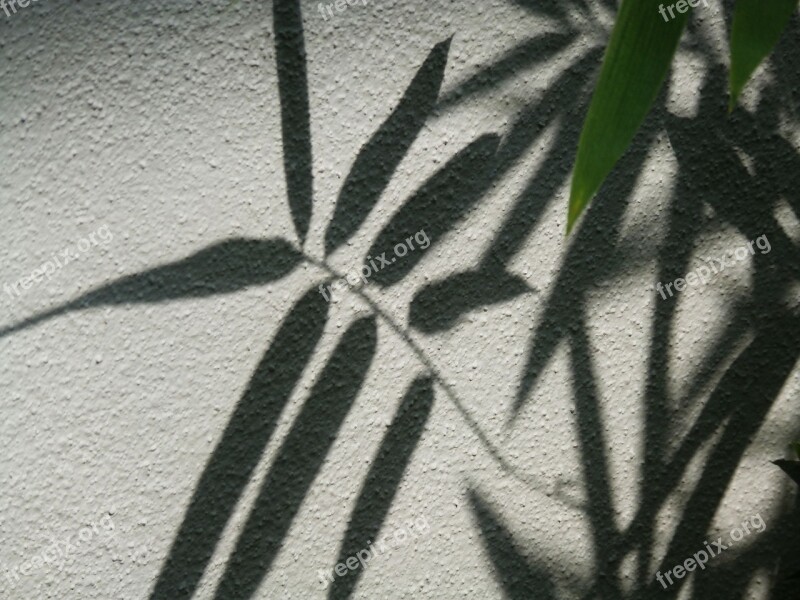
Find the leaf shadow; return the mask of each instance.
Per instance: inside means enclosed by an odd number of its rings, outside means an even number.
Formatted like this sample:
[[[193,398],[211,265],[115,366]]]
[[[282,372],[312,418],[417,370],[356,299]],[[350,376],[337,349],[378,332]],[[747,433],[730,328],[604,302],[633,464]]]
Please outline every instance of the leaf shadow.
[[[325,235],[325,254],[329,255],[357,231],[374,207],[390,181],[399,165],[422,129],[435,106],[444,75],[452,37],[438,44],[433,48],[409,85],[395,109],[360,151],[341,189],[332,217]]]
[[[340,550],[336,563],[342,563],[364,549],[377,539],[415,449],[420,440],[432,409],[434,398],[433,380],[428,377],[420,377],[413,382],[407,391],[398,410],[383,439],[359,494],[349,520],[347,530],[343,536]],[[343,576],[336,578],[330,586],[328,596],[329,600],[345,600],[352,597],[364,568],[348,572]]]
[[[494,568],[494,575],[503,588],[506,597],[510,600],[557,600],[556,588],[547,569],[537,565],[528,558],[529,552],[515,540],[509,529],[477,491],[470,489],[469,498],[473,514],[479,528],[484,546]]]
[[[391,286],[402,280],[423,258],[425,253],[418,250],[411,252],[397,260],[392,249],[423,230],[429,242],[425,250],[436,245],[482,198],[492,179],[495,154],[499,145],[499,136],[492,134],[484,134],[462,149],[424,183],[401,207],[379,233],[369,251],[365,264],[373,257],[388,255],[392,264],[373,273],[371,281],[381,286]]]
[[[239,499],[252,476],[293,390],[316,349],[328,317],[328,304],[313,288],[303,296],[290,311],[256,369],[246,390],[236,407],[196,486],[180,527],[150,596],[151,600],[191,599]]]
[[[586,215],[593,215],[591,222],[574,233],[562,265],[546,301],[544,311],[534,331],[516,399],[512,419],[516,418],[546,365],[555,353],[560,343],[567,338],[569,329],[573,326],[573,316],[585,310],[586,296],[595,284],[603,280],[605,272],[619,269],[619,263],[626,258],[614,255],[614,248],[621,235],[621,221],[647,156],[647,152],[656,136],[665,96],[663,92],[656,111],[648,117],[626,154],[621,158],[619,168],[611,175],[599,192],[593,204],[602,207],[593,213],[591,204]],[[609,258],[599,265],[592,257],[599,255]],[[498,245],[504,244],[500,239]]]
[[[280,238],[264,239],[242,238],[231,238],[205,248],[183,259],[121,278],[86,293],[74,300],[60,306],[34,315],[22,321],[0,329],[1,338],[70,312],[104,306],[157,303],[186,298],[201,298],[232,293],[253,286],[262,285],[276,281],[290,274],[301,262],[302,256],[292,245]]]
[[[639,551],[639,582],[632,597],[652,598],[656,592],[646,569],[653,557],[655,517],[701,446],[717,431],[722,432],[661,565],[684,558],[703,535],[742,456],[798,358],[798,317],[784,307],[787,287],[798,278],[797,249],[772,216],[781,194],[798,214],[798,155],[783,137],[762,142],[762,136],[776,136],[778,105],[766,93],[755,116],[739,112],[723,132],[720,113],[713,120],[717,129],[708,131],[708,113],[720,107],[708,103],[721,76],[716,70],[703,93],[702,119],[669,118],[662,103],[591,207],[571,245],[532,340],[514,414],[519,414],[559,344],[568,343],[579,423],[582,467],[591,498],[588,516],[592,525],[596,575],[615,570],[631,548]],[[667,236],[660,247],[656,273],[662,282],[683,276],[691,260],[693,244],[707,229],[699,196],[726,222],[748,237],[768,231],[776,249],[754,272],[754,296],[736,306],[731,324],[706,354],[683,402],[691,402],[714,378],[721,375],[700,415],[673,452],[671,434],[686,422],[668,391],[670,351],[678,304],[656,301],[651,330],[645,403],[647,430],[641,506],[627,531],[615,529],[606,451],[593,448],[595,433],[604,431],[598,408],[598,384],[587,329],[588,295],[601,280],[631,268],[636,259],[614,251],[622,236],[622,220],[645,158],[661,126],[666,127],[681,171],[670,204]],[[586,73],[599,51],[589,48],[541,99],[529,106],[502,142],[494,136],[482,136],[467,149],[482,160],[461,153],[422,187],[382,231],[369,254],[376,254],[431,223],[435,244],[532,145],[547,126],[557,122],[553,147],[513,208],[480,265],[423,288],[410,307],[412,324],[425,333],[450,329],[465,312],[524,293],[522,279],[505,271],[565,181],[579,131],[572,114],[585,99]],[[327,309],[313,289],[296,305],[263,358],[201,478],[151,598],[189,598],[194,593],[244,485],[251,476],[289,396],[311,357],[327,318]],[[341,340],[274,461],[218,589],[216,598],[251,598],[271,566],[360,389],[375,354],[375,322],[367,318],[352,326]],[[115,281],[62,306],[1,330],[0,337],[67,312],[98,306],[213,296],[273,281],[290,274],[302,258],[286,241],[235,239],[219,243],[185,259]],[[275,0],[274,11],[285,168],[292,217],[301,241],[306,237],[312,213],[311,143],[306,69],[300,3]],[[379,532],[418,436],[404,439],[397,434],[407,427],[420,436],[427,414],[399,413],[383,444],[355,507],[339,556],[347,556],[363,532]],[[493,510],[473,491],[470,499],[489,554],[509,598],[555,597],[555,588],[547,572],[533,565]],[[393,147],[390,134],[414,112],[408,90],[390,118],[362,149],[339,199],[352,194],[361,213],[371,209],[414,138]],[[569,33],[529,39],[440,101],[437,108],[450,107],[461,97],[477,95],[557,51],[571,39]],[[441,43],[429,55],[431,80],[419,81],[426,105],[438,94],[447,51]],[[711,585],[709,575],[699,576],[697,590],[735,599],[748,572],[740,577]],[[374,280],[382,286],[397,284],[422,258],[419,254]],[[798,69],[777,74],[774,89],[783,97],[796,98]],[[769,190],[760,192],[732,149],[732,144],[752,155],[758,179]],[[712,193],[691,182],[693,175],[719,171]],[[601,598],[623,596],[613,580],[592,586]],[[460,302],[438,314],[431,300],[449,297]],[[503,283],[480,295],[475,289],[489,280],[489,271]],[[348,598],[358,582],[355,578],[335,588]],[[330,251],[350,237],[347,233],[331,234]],[[386,490],[388,498],[369,503],[372,489]],[[755,338],[741,353],[732,348],[750,335]],[[392,163],[383,165],[377,155],[386,150]],[[562,12],[559,4],[550,3],[551,16]],[[610,257],[599,266],[591,255]],[[546,54],[530,58],[522,54],[536,50]]]
[[[764,185],[765,178],[758,178],[758,164],[779,158],[786,148],[764,113],[756,116],[764,130],[756,135],[751,115],[740,113],[728,119],[724,100],[725,72],[720,66],[710,71],[702,89],[699,116],[690,119],[666,115],[665,124],[679,168],[671,201],[667,232],[660,247],[657,269],[659,282],[672,281],[687,274],[698,238],[721,224],[731,226],[749,240],[767,233],[773,249],[753,260],[751,293],[733,305],[733,316],[709,346],[682,399],[669,393],[671,354],[675,351],[673,337],[679,297],[656,297],[652,323],[646,393],[644,399],[646,444],[639,507],[616,548],[608,548],[606,569],[615,572],[629,551],[638,550],[638,580],[630,598],[676,597],[685,585],[685,579],[664,591],[646,567],[653,564],[657,516],[706,442],[719,432],[688,500],[665,554],[654,570],[667,570],[699,549],[744,454],[794,368],[800,353],[800,318],[796,308],[786,304],[788,286],[797,281],[797,249],[772,216],[782,187]],[[741,585],[759,566],[750,564],[734,578],[721,580],[710,572],[695,573],[692,597],[705,598],[704,591],[714,590],[713,597],[739,597]],[[680,411],[710,385],[711,389],[696,419]],[[751,175],[733,148],[747,148],[757,172]],[[772,566],[790,541],[784,540],[771,553]],[[584,598],[591,598],[601,585],[599,577]],[[713,220],[704,215],[703,201],[714,210]],[[745,339],[752,338],[743,350],[738,350]],[[754,134],[762,142],[753,147]]]
[[[214,596],[216,600],[235,598],[246,600],[253,597],[281,548],[289,529],[336,439],[338,432],[357,397],[374,358],[377,344],[377,329],[374,317],[365,317],[352,324],[342,336],[305,402],[290,431],[285,437],[267,474],[222,576]]]
[[[444,112],[473,97],[479,96],[493,89],[519,75],[522,71],[533,67],[555,57],[558,53],[568,47],[577,37],[577,32],[570,30],[563,32],[549,32],[527,39],[505,53],[498,59],[457,85],[442,96],[437,105],[437,111]]]
[[[425,286],[415,295],[409,307],[409,324],[420,332],[431,334],[448,330],[455,326],[462,315],[478,308],[508,301],[533,290],[523,279],[500,268],[483,268],[483,269],[460,272],[449,276],[445,279]]]
[[[470,270],[453,274],[441,280],[424,286],[415,295],[409,308],[409,320],[412,327],[427,334],[446,330],[455,326],[464,315],[479,308],[507,301],[534,289],[523,280],[507,270],[507,266],[521,249],[531,230],[540,220],[546,209],[558,198],[557,191],[567,180],[570,170],[569,162],[564,158],[576,148],[580,130],[580,119],[566,119],[563,115],[570,112],[583,113],[588,105],[586,72],[600,59],[600,50],[595,48],[589,50],[546,91],[540,99],[526,107],[511,126],[498,151],[497,166],[493,173],[493,181],[497,181],[543,135],[545,126],[556,123],[555,138],[547,155],[539,168],[531,177],[492,241],[478,266]]]
[[[275,36],[275,52],[281,113],[281,124],[283,148],[283,158],[289,208],[302,248],[310,226],[313,204],[312,144],[310,126],[309,94],[301,0],[273,0],[273,21]]]

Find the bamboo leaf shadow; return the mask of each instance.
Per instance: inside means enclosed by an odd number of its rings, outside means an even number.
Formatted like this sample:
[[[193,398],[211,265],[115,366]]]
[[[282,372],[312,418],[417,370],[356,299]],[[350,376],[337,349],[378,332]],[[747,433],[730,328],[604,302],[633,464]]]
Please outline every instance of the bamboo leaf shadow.
[[[562,0],[512,0],[512,3],[517,5],[531,12],[535,15],[541,17],[547,17],[556,18],[563,20],[567,18],[566,7],[567,3]]]
[[[420,377],[411,384],[383,440],[357,500],[346,531],[336,563],[342,563],[366,547],[377,538],[415,449],[421,437],[431,411],[434,399],[433,380],[427,377]],[[328,595],[329,600],[345,600],[351,597],[362,574],[362,570],[358,569],[334,580]]]
[[[469,490],[469,497],[482,537],[485,548],[494,566],[495,577],[502,586],[506,596],[511,600],[556,600],[556,589],[548,574],[546,569],[531,564],[518,544],[500,518],[475,490]]]
[[[563,158],[576,146],[580,132],[580,123],[576,119],[557,118],[561,114],[582,114],[588,104],[584,90],[589,73],[602,54],[598,48],[592,48],[554,83],[541,99],[526,108],[511,127],[497,153],[497,166],[495,177],[509,169],[519,157],[523,155],[551,122],[556,121],[556,129],[551,149],[540,167],[532,176],[502,224],[500,231],[477,267],[468,271],[454,274],[424,287],[414,297],[409,310],[410,324],[419,331],[430,333],[446,330],[454,326],[462,316],[480,307],[509,300],[532,289],[521,279],[507,272],[505,266],[524,245],[531,229],[554,199],[560,186],[567,180],[571,167],[569,161]]]
[[[533,146],[549,126],[556,124],[551,148],[541,165],[528,181],[524,189],[503,222],[484,261],[490,260],[506,264],[523,248],[532,228],[538,223],[545,211],[558,196],[558,190],[567,180],[572,168],[571,155],[577,145],[581,128],[581,119],[588,108],[590,94],[589,83],[594,80],[596,68],[602,57],[602,49],[590,48],[570,68],[560,75],[539,101],[527,107],[514,122],[498,151],[499,172],[508,169]]]
[[[772,462],[782,469],[796,484],[800,485],[800,461],[790,461],[788,460],[780,459]]]
[[[483,68],[448,92],[441,98],[437,106],[438,110],[443,111],[450,108],[472,96],[477,95],[494,88],[515,76],[525,69],[547,62],[576,39],[577,33],[573,30],[566,32],[550,32],[525,40],[507,52],[495,62]]]
[[[292,428],[285,438],[267,474],[215,594],[215,600],[246,600],[253,597],[279,551],[283,541],[330,449],[343,422],[358,394],[374,357],[377,343],[377,334],[375,317],[366,317],[356,322],[345,332],[319,377]]]
[[[423,127],[436,104],[443,77],[452,37],[434,46],[392,113],[360,151],[342,187],[335,207],[333,217],[325,234],[325,252],[329,255],[356,232],[374,207],[390,181],[398,166]]]
[[[524,280],[507,272],[505,266],[521,248],[528,237],[530,230],[557,195],[558,188],[569,176],[570,162],[564,159],[564,152],[570,153],[579,140],[580,124],[569,119],[561,119],[556,131],[551,150],[537,172],[533,175],[503,223],[500,231],[477,268],[453,275],[424,287],[416,294],[409,308],[409,321],[412,327],[425,333],[434,333],[452,328],[463,315],[480,307],[506,301],[526,292],[533,291]],[[540,100],[527,107],[513,125],[497,152],[497,166],[495,177],[509,168],[518,158],[524,154],[541,134],[545,125],[556,119],[561,112],[584,112],[588,100],[581,104],[582,88],[586,87],[586,74],[600,57],[600,49],[592,48],[568,71],[561,76]]]
[[[247,389],[238,404],[201,476],[167,559],[151,595],[151,600],[171,600],[191,598],[214,551],[222,533],[276,426],[279,417],[321,337],[328,315],[328,304],[313,288],[301,298],[290,312],[255,371]]]
[[[530,11],[535,15],[542,17],[547,17],[556,18],[562,21],[566,21],[568,14],[578,11],[586,15],[590,14],[586,0],[510,0],[515,4]],[[602,0],[601,1],[606,2],[609,0]]]
[[[312,214],[313,192],[312,154],[308,85],[301,6],[300,0],[273,0],[273,19],[275,35],[275,51],[281,112],[284,169],[286,178],[289,207],[302,247],[308,231]]]
[[[693,490],[686,502],[682,517],[673,534],[669,546],[657,570],[664,571],[701,546],[745,452],[789,379],[800,354],[800,315],[785,310],[760,326],[754,338],[729,367],[712,393],[708,404],[725,405],[728,415],[723,414],[716,422],[722,424],[722,435],[712,449]],[[641,583],[639,591],[633,598],[650,598],[662,592],[661,586],[654,580]],[[670,594],[676,597],[685,581],[680,581],[670,588]],[[668,494],[661,494],[648,500],[662,503]]]
[[[462,315],[477,308],[510,300],[531,290],[526,282],[521,278],[502,269],[485,268],[481,270],[461,272],[424,287],[413,298],[409,310],[409,321],[411,326],[424,333],[433,333],[446,330],[454,326]]]
[[[122,278],[93,290],[66,304],[33,316],[23,321],[0,330],[0,338],[57,316],[71,312],[100,306],[142,303],[155,303],[184,298],[198,298],[230,293],[255,285],[262,285],[279,279],[289,274],[301,261],[302,257],[292,245],[280,238],[266,239],[232,238],[213,245],[183,259]]]
[[[494,134],[487,134],[480,137],[456,154],[417,191],[392,218],[379,234],[371,248],[366,263],[372,258],[387,254],[391,265],[374,273],[371,280],[381,286],[389,286],[398,282],[413,269],[426,253],[416,248],[395,262],[393,248],[423,230],[433,246],[462,219],[479,200],[490,185],[494,168],[494,159],[499,143],[499,137]]]
[[[598,193],[597,205],[602,200],[604,207],[599,211],[589,206],[586,221],[593,221],[590,226],[578,231],[568,250],[567,254],[545,306],[544,312],[529,343],[525,369],[519,386],[511,420],[517,419],[529,393],[533,390],[545,367],[567,335],[575,314],[584,309],[587,292],[610,271],[619,269],[621,257],[598,266],[592,257],[597,255],[612,256],[620,234],[622,217],[647,157],[647,150],[653,142],[660,127],[659,119],[664,111],[663,102],[666,94],[663,90],[661,96],[662,101],[645,121],[630,147],[620,161],[616,172],[612,172]]]

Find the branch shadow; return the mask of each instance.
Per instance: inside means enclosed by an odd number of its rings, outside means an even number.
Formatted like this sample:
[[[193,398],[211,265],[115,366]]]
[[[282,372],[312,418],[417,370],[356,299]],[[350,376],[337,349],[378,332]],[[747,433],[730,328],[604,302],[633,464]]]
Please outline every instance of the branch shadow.
[[[728,120],[724,110],[725,69],[713,68],[704,84],[698,117],[677,118],[666,111],[667,90],[593,203],[573,237],[532,338],[511,421],[515,422],[561,343],[567,345],[578,424],[582,473],[587,489],[595,578],[586,598],[624,598],[618,575],[623,560],[633,552],[638,558],[638,579],[630,598],[677,597],[685,582],[665,592],[657,588],[650,565],[666,569],[699,549],[743,456],[794,368],[800,353],[800,315],[786,301],[800,277],[799,249],[773,215],[782,198],[800,216],[800,157],[791,143],[779,135],[779,124],[798,113],[781,101],[797,101],[800,77],[790,53],[797,55],[797,17],[772,60],[780,67],[753,114],[740,109]],[[700,237],[726,224],[748,239],[768,234],[773,250],[754,263],[752,294],[734,303],[731,321],[709,348],[682,398],[672,397],[669,382],[678,299],[657,299],[652,317],[644,401],[646,443],[641,474],[641,500],[630,526],[622,530],[616,525],[606,437],[600,406],[599,378],[588,333],[589,295],[598,284],[642,265],[635,248],[620,253],[624,217],[653,143],[666,130],[679,168],[656,265],[658,281],[672,281],[685,275]],[[427,334],[451,330],[466,313],[531,291],[508,267],[567,181],[589,97],[588,90],[601,50],[589,47],[538,101],[529,104],[502,140],[487,134],[457,155],[402,208],[373,244],[372,255],[427,226],[435,243],[553,126],[553,145],[534,173],[478,265],[421,289],[409,308],[411,326]],[[327,304],[312,289],[293,307],[261,361],[202,474],[150,599],[192,598],[240,496],[258,464],[292,392],[313,355],[327,321]],[[341,339],[279,449],[216,591],[216,599],[253,598],[275,559],[360,390],[375,355],[378,336],[373,318],[356,321]],[[94,307],[212,296],[278,280],[296,269],[303,256],[286,241],[233,239],[212,246],[184,259],[115,281],[66,304],[0,330],[0,338],[68,312]],[[274,10],[284,161],[290,209],[301,242],[305,239],[311,219],[313,187],[309,103],[300,2],[275,0]],[[364,546],[362,540],[379,534],[434,402],[430,379],[419,379],[408,392],[363,485],[339,550],[339,560]],[[412,121],[418,130],[438,93],[449,44],[437,45],[416,89],[402,98],[397,122],[388,121],[360,151],[351,188],[361,211],[371,208],[413,139],[410,134],[395,148],[391,137],[405,128],[417,101],[428,107]],[[501,519],[475,491],[469,498],[490,559],[508,598],[556,598],[552,574],[532,563]],[[573,42],[573,31],[528,39],[438,101],[436,110],[448,110],[465,97],[477,96],[559,52]],[[737,597],[757,570],[774,567],[798,539],[796,525],[788,538],[773,534],[754,543],[747,567],[726,565],[694,575],[692,597]],[[720,432],[663,557],[654,557],[656,517],[705,443]],[[381,271],[375,282],[386,287],[400,281],[422,257],[416,254],[393,270]],[[560,19],[565,11],[561,3],[518,0],[519,4]],[[333,585],[330,598],[351,598],[360,577],[358,573]],[[676,410],[700,399],[709,386],[713,387],[694,423]],[[358,224],[330,234],[329,251],[347,239]],[[739,156],[740,149],[752,159],[753,174]],[[675,431],[690,431],[675,444]],[[715,212],[711,223],[704,213],[708,206]]]

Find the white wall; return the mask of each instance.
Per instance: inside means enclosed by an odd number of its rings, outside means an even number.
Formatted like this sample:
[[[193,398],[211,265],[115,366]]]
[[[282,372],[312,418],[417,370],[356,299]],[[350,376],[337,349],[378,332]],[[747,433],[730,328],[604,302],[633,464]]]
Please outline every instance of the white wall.
[[[680,447],[732,364],[741,372],[741,396],[727,395],[710,408],[713,421],[732,403],[764,402],[769,408],[744,443],[726,417],[710,429],[657,512],[653,540],[637,531],[640,563],[633,551],[607,575],[619,588],[600,588],[607,598],[649,585],[682,518],[714,539],[755,514],[763,516],[767,531],[747,536],[683,589],[684,596],[766,598],[780,552],[798,535],[789,480],[771,464],[798,435],[796,338],[779,339],[788,366],[750,372],[734,359],[764,332],[777,306],[798,306],[797,275],[778,305],[755,304],[753,319],[735,320],[736,307],[764,290],[752,273],[780,252],[749,257],[711,282],[664,301],[651,288],[660,279],[659,258],[679,275],[705,257],[724,257],[749,239],[706,200],[731,176],[701,167],[690,187],[681,189],[675,139],[654,119],[640,175],[623,169],[600,200],[625,211],[616,225],[595,210],[575,236],[564,238],[567,186],[559,180],[526,233],[508,266],[532,291],[467,313],[453,328],[428,335],[409,326],[409,304],[423,286],[476,266],[547,156],[567,170],[575,149],[556,140],[559,127],[580,125],[580,110],[557,114],[462,222],[434,246],[401,285],[367,290],[386,315],[378,321],[378,348],[363,385],[256,598],[325,598],[316,572],[333,567],[351,512],[377,449],[409,383],[434,365],[439,374],[433,411],[384,522],[387,531],[424,516],[431,531],[372,561],[356,590],[356,598],[516,598],[529,582],[539,581],[539,597],[580,598],[593,584],[609,550],[597,550],[607,524],[624,531],[641,507],[646,416],[659,417],[666,461]],[[112,236],[24,291],[0,294],[0,329],[55,308],[122,276],[178,260],[229,237],[281,237],[298,244],[286,199],[271,2],[58,2],[41,0],[0,21],[0,219],[4,225],[0,284],[11,284],[104,226]],[[65,312],[0,337],[0,455],[1,598],[148,598],[200,476],[257,364],[293,304],[326,274],[307,261],[282,280],[223,295],[150,303],[119,303]],[[337,195],[359,150],[390,113],[433,45],[453,36],[440,98],[449,98],[469,77],[532,37],[566,28],[556,19],[536,14],[534,2],[375,1],[324,20],[315,3],[303,3],[313,148],[314,205],[305,254],[319,260]],[[568,86],[560,79],[592,46],[603,47],[613,18],[597,2],[586,15],[570,7],[569,21],[577,36],[564,50],[531,66],[515,58],[511,74],[487,89],[441,106],[424,127],[359,233],[329,261],[339,271],[357,267],[378,233],[408,197],[461,148],[484,132],[508,136],[525,108]],[[196,597],[211,599],[265,475],[331,352],[350,322],[373,311],[355,294],[333,305],[324,333],[214,554]],[[725,55],[720,15],[699,7],[693,17],[696,37],[681,48],[667,103],[672,116],[697,118],[702,81]],[[511,420],[535,332],[561,336],[515,419]],[[765,215],[753,213],[758,234],[781,230],[797,252],[797,198],[787,191]],[[59,565],[40,565],[11,585],[7,572],[94,523],[98,529]],[[682,265],[683,244],[667,245],[676,195],[695,193],[700,219],[687,224],[689,265]],[[513,535],[515,547],[496,539],[488,552],[469,497],[473,489]],[[702,468],[731,442],[732,477],[720,482]],[[747,92],[743,107],[753,113],[775,72],[767,67]],[[800,138],[796,108],[784,111],[779,131],[798,149]],[[669,320],[665,366],[651,340],[657,319]],[[693,120],[698,145],[706,144],[715,123]],[[597,62],[572,67],[588,88]],[[780,372],[787,382],[773,393],[762,386]],[[658,372],[663,398],[645,395]],[[756,169],[747,149],[736,149],[745,167]],[[702,473],[708,495],[692,496]],[[797,44],[781,46],[783,56],[797,56]],[[676,546],[702,549],[684,535]],[[538,338],[536,355],[547,347],[548,336]],[[550,591],[533,573],[548,573]],[[513,562],[518,550],[530,571]],[[389,321],[414,340],[416,351]]]

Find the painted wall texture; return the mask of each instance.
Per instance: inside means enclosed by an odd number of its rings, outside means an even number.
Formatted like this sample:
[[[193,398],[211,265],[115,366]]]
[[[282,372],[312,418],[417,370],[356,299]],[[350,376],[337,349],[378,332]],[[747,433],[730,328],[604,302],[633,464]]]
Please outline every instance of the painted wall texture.
[[[800,435],[796,406],[800,392],[800,78],[797,16],[731,116],[725,111],[729,9],[713,1],[696,7],[664,91],[629,151],[570,238],[564,236],[569,176],[582,121],[614,18],[614,1],[560,0],[285,2],[158,2],[19,0],[0,20],[0,390],[0,597],[14,599],[569,599],[791,599],[799,586],[785,580],[800,569],[800,519],[793,482],[773,464]]]

